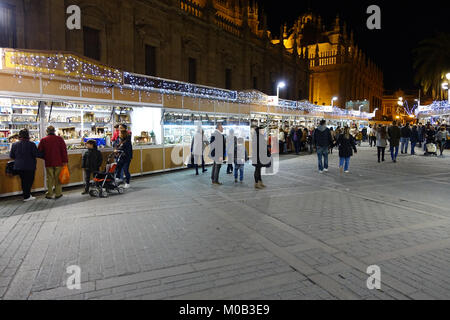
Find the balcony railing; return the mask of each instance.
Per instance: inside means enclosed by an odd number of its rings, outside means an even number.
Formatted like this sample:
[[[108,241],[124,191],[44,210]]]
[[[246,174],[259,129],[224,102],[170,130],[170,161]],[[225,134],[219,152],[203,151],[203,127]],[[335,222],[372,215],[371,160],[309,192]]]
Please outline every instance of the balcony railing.
[[[180,0],[180,8],[184,11],[190,14],[199,18],[202,18],[203,16],[203,8],[199,5],[191,0]]]
[[[217,26],[218,26],[224,30],[236,36],[240,37],[241,35],[241,28],[237,25],[231,21],[217,14],[216,14],[215,18],[215,22]]]

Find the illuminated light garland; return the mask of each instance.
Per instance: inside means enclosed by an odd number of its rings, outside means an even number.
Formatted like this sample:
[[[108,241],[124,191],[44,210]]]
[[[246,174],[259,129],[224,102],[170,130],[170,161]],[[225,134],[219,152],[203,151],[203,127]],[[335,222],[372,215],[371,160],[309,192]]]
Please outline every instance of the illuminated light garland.
[[[441,115],[445,114],[450,113],[450,105],[448,101],[434,101],[433,103],[427,106],[422,106],[418,107],[416,111],[417,111],[416,116],[426,116]]]
[[[148,96],[154,91],[167,95],[166,99],[177,99],[174,94],[189,97],[208,99],[212,101],[223,100],[238,103],[268,105],[268,96],[258,91],[241,91],[241,92],[209,87],[145,76],[135,75],[130,73],[99,66],[70,55],[66,56],[62,54],[38,55],[13,52],[11,58],[15,66],[15,76],[20,84],[24,74],[29,74],[31,69],[34,77],[41,77],[45,74],[49,76],[48,83],[55,78],[57,70],[61,70],[69,82],[75,78],[79,82],[87,82],[92,84],[96,82],[93,78],[98,78],[105,87],[117,86],[122,94],[125,87],[130,87],[135,95],[137,91],[144,92]],[[356,115],[350,111],[334,107],[330,111],[321,106],[315,105],[308,101],[296,101],[279,99],[279,107],[283,109],[301,111],[308,114],[320,116],[327,114],[343,117],[367,118],[368,114],[363,112]]]

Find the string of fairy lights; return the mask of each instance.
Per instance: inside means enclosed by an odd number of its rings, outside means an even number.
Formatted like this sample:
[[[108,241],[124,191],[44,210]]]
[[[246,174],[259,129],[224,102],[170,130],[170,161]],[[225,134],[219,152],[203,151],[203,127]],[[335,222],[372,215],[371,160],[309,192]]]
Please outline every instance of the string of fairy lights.
[[[172,96],[183,96],[206,99],[227,101],[237,103],[268,105],[268,96],[258,91],[234,91],[209,87],[152,77],[138,75],[99,65],[72,55],[56,54],[42,54],[14,51],[3,51],[3,61],[8,54],[9,61],[15,68],[14,76],[21,84],[23,76],[31,74],[34,78],[48,76],[48,82],[57,76],[66,78],[68,82],[74,82],[96,84],[100,83],[104,86],[110,88],[116,85],[122,93],[124,88],[129,88],[135,93],[140,92],[149,95],[153,92],[157,92],[167,95],[168,99]],[[328,115],[345,117],[362,118],[366,119],[373,115],[365,112],[356,112],[335,107],[318,106],[308,101],[296,101],[280,99],[277,107],[286,110],[294,110],[313,115]]]

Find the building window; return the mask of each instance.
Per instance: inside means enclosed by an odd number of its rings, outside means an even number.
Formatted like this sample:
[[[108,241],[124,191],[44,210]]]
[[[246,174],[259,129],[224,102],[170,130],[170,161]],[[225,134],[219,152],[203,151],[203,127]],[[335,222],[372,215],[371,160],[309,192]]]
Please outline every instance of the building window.
[[[232,88],[232,70],[228,68],[225,71],[225,88],[229,90],[233,89]]]
[[[253,89],[259,90],[258,89],[258,81],[257,77],[253,77]]]
[[[16,27],[16,18],[15,7],[4,3],[0,3],[0,47],[7,48],[17,48]]]
[[[188,65],[188,82],[191,83],[196,83],[197,81],[197,60],[193,58],[189,58]]]
[[[100,30],[95,29],[87,27],[83,27],[84,49],[84,55],[89,58],[96,60],[101,60],[101,53],[100,34]]]
[[[156,47],[148,45],[146,45],[145,48],[145,74],[149,76],[156,76],[157,72],[156,67]]]

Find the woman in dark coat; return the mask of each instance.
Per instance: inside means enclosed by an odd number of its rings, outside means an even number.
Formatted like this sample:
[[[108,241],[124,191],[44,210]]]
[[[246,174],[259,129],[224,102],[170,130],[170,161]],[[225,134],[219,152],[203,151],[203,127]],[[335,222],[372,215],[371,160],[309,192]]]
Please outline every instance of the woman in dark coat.
[[[255,168],[255,174],[254,172],[255,182],[255,189],[261,189],[267,187],[262,183],[262,178],[261,171],[263,167],[271,167],[271,156],[269,152],[269,147],[263,134],[264,128],[260,127],[256,127],[254,133],[252,137],[252,148],[253,152],[252,157],[252,164]],[[262,155],[266,155],[266,160],[261,157]]]
[[[15,160],[14,169],[17,172],[21,179],[24,201],[26,202],[31,201],[36,199],[31,195],[32,184],[34,183],[38,151],[36,144],[30,141],[29,131],[26,129],[20,131],[19,136],[19,141],[13,144],[10,153],[10,158]]]
[[[356,143],[354,137],[350,133],[350,128],[346,127],[343,134],[340,134],[338,138],[337,143],[339,147],[340,167],[340,172],[345,171],[345,173],[349,173],[350,158],[353,156],[353,152],[357,153]]]
[[[133,150],[132,146],[131,137],[126,130],[122,130],[120,134],[119,142],[116,151],[121,151],[122,153],[118,162],[116,170],[116,178],[122,179],[121,173],[123,169],[125,176],[125,184],[124,188],[127,189],[130,187],[130,182],[131,176],[129,170],[130,165],[133,157]]]

